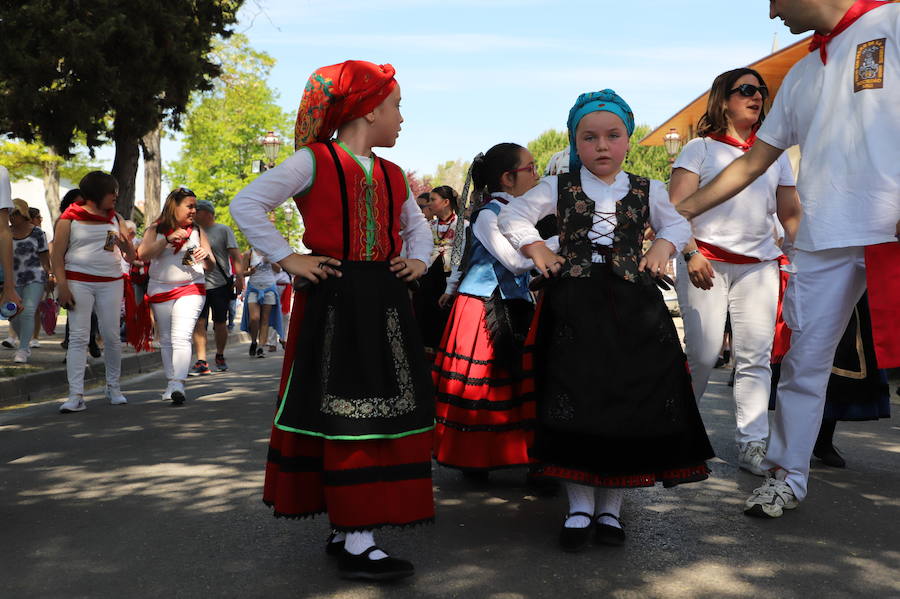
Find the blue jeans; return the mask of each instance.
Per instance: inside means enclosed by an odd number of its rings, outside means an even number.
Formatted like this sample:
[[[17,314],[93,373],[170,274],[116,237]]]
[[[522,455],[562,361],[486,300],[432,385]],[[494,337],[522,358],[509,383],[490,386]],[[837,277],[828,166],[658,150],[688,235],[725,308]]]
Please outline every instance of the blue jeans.
[[[28,350],[34,331],[34,316],[38,305],[44,293],[45,285],[39,282],[35,282],[22,286],[16,287],[16,291],[22,299],[23,310],[14,318],[12,319],[11,324],[19,339],[19,349]]]

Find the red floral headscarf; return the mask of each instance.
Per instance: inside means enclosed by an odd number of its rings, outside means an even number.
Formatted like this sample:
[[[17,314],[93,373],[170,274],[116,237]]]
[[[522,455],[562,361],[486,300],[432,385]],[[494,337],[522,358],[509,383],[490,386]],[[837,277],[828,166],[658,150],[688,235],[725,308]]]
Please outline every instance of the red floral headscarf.
[[[298,111],[295,129],[295,149],[316,141],[327,141],[341,125],[367,114],[380,105],[396,86],[395,70],[390,64],[378,65],[369,62],[352,60],[318,69],[311,75],[306,85]]]

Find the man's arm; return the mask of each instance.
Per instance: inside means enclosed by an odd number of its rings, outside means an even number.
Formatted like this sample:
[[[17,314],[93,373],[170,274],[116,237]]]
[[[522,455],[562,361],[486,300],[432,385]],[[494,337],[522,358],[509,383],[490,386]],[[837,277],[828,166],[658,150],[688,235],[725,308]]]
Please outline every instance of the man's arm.
[[[683,200],[677,203],[676,208],[683,216],[689,220],[716,206],[725,202],[740,192],[761,175],[776,161],[783,151],[758,139],[751,149],[728,166],[708,184],[702,187]]]
[[[235,247],[227,248],[233,266],[235,281],[235,289],[238,294],[242,292],[244,288],[244,271],[243,256],[239,249]]]

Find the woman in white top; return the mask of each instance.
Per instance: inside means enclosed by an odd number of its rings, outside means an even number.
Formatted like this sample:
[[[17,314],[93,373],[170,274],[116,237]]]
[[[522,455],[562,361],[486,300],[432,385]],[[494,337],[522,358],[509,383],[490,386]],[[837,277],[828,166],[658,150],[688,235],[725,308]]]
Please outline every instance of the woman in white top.
[[[276,282],[275,273],[281,271],[280,266],[251,248],[243,255],[244,269],[249,275],[245,292],[244,313],[241,329],[249,333],[251,337],[249,356],[261,358],[265,356],[263,346],[267,342],[270,323],[274,320],[273,328],[277,330],[281,328],[279,292]]]
[[[764,457],[768,426],[767,412],[771,373],[770,362],[778,296],[779,276],[778,257],[782,254],[773,237],[772,218],[775,213],[784,227],[787,243],[791,243],[799,223],[800,209],[792,169],[785,155],[732,200],[692,220],[692,238],[677,265],[677,288],[685,332],[686,352],[691,370],[695,396],[699,399],[704,393],[721,345],[726,316],[730,313],[734,336],[735,375],[734,394],[736,407],[738,463],[741,468],[758,475],[765,474],[760,465]],[[753,145],[756,131],[764,118],[764,104],[769,94],[762,77],[753,69],[741,68],[722,73],[713,82],[706,112],[699,124],[698,137],[687,144],[674,164],[670,187],[671,202],[677,203],[711,180]]]
[[[127,260],[134,260],[134,250],[122,219],[114,211],[119,186],[115,178],[101,171],[92,171],[79,182],[83,204],[71,204],[57,222],[51,260],[57,280],[59,304],[68,311],[69,339],[66,361],[69,389],[69,399],[59,407],[62,413],[82,411],[86,408],[84,400],[84,374],[92,311],[97,313],[100,332],[105,345],[106,396],[112,404],[119,405],[127,403],[121,392],[119,382],[121,364],[120,311],[123,294],[122,256]]]
[[[181,187],[168,194],[159,220],[146,229],[138,253],[140,259],[149,262],[148,300],[153,310],[157,326],[163,363],[168,383],[162,399],[172,401],[173,406],[183,405],[185,399],[184,382],[187,377],[192,353],[192,333],[205,301],[205,270],[214,267],[208,240],[201,227],[194,225],[197,199],[191,190]]]

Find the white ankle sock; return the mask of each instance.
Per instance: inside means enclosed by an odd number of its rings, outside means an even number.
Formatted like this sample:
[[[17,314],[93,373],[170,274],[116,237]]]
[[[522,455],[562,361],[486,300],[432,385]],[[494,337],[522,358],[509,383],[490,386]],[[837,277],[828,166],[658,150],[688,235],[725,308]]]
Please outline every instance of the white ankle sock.
[[[624,494],[624,489],[598,489],[596,500],[595,514],[609,513],[617,517],[619,516]],[[614,518],[604,516],[598,520],[599,523],[621,528],[621,524]]]
[[[372,531],[362,531],[358,532],[350,532],[346,534],[345,547],[346,551],[354,555],[359,555],[365,552],[366,550],[375,545],[374,536]],[[369,559],[376,560],[387,558],[387,554],[380,550],[375,550],[368,555]]]
[[[338,531],[332,531],[334,532],[334,536],[332,540],[333,543],[344,542],[346,539],[347,533]]]
[[[565,486],[569,500],[569,513],[582,512],[590,514],[594,514],[594,489],[595,488],[566,481]],[[574,516],[567,519],[565,523],[565,527],[570,528],[583,528],[589,526],[591,522],[589,518],[582,516]]]

